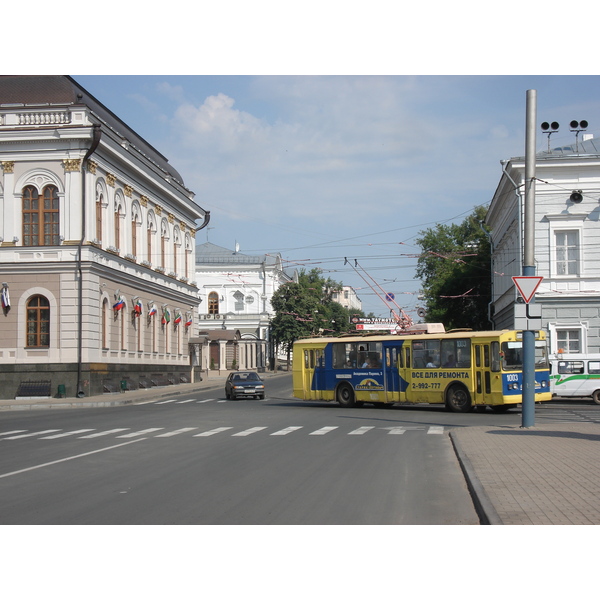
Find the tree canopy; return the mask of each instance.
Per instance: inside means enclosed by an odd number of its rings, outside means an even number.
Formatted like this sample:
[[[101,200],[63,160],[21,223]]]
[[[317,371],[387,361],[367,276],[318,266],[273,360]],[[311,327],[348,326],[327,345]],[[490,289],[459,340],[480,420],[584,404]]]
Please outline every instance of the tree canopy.
[[[331,299],[334,291],[341,291],[343,285],[329,278],[324,278],[320,269],[313,269],[308,272],[302,270],[299,274],[298,283],[291,283],[281,286],[273,295],[271,303],[275,312],[275,316],[271,323],[271,331],[276,344],[285,350],[290,351],[294,341],[303,337],[322,335],[335,335],[349,330],[350,311]],[[362,311],[352,311],[352,314],[363,316]]]
[[[488,316],[488,305],[491,300],[491,256],[489,239],[483,223],[486,212],[485,207],[477,207],[461,224],[441,225],[420,232],[416,242],[421,247],[422,252],[417,265],[416,274],[422,281],[422,288],[426,310],[426,322],[442,322],[447,330],[457,328],[470,328],[476,330],[487,330],[491,325]]]

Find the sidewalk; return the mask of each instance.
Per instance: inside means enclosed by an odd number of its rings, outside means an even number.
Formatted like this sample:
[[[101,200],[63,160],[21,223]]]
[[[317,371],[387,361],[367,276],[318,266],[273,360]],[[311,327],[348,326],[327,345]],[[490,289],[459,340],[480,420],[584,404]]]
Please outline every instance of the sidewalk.
[[[203,376],[203,380],[195,383],[171,385],[128,391],[120,393],[105,394],[80,398],[73,397],[61,398],[25,398],[0,400],[0,412],[7,410],[26,410],[103,407],[152,402],[160,398],[191,394],[197,390],[216,389],[224,396],[225,381],[228,375],[229,371],[215,371]],[[266,379],[280,375],[287,375],[286,371],[259,373],[261,378]]]
[[[483,524],[528,525],[600,525],[600,425],[593,423],[565,423],[537,426],[527,429],[516,427],[468,427],[454,429],[449,433]]]
[[[466,427],[451,429],[450,436],[482,523],[494,525],[600,525],[600,424],[583,422],[545,425],[524,429],[517,426],[493,427]],[[164,397],[193,394],[197,390],[215,389],[222,396],[227,372],[211,373],[200,382],[153,388],[82,398],[0,400],[0,411],[67,408],[102,407],[151,402]],[[287,372],[268,372],[260,375],[266,379],[287,374]]]

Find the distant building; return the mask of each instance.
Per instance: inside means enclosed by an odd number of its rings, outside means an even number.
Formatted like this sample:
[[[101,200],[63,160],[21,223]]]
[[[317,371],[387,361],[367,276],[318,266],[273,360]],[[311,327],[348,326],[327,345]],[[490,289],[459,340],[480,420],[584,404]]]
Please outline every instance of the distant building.
[[[78,396],[190,381],[192,374],[188,344],[196,317],[197,293],[194,270],[197,221],[208,224],[208,213],[195,203],[193,194],[167,159],[69,76],[0,76],[0,276],[2,299],[0,354],[0,398],[29,394]]]
[[[357,294],[355,290],[350,286],[343,286],[342,291],[337,292],[333,292],[332,296],[332,300],[340,304],[345,308],[351,310],[362,311],[362,303]]]
[[[196,268],[195,277],[199,284],[199,298],[198,317],[201,340],[205,347],[211,345],[209,349],[202,352],[203,368],[231,369],[233,364],[239,368],[267,368],[273,352],[270,343],[270,322],[274,315],[271,300],[273,294],[281,285],[298,280],[296,271],[285,271],[280,253],[251,256],[207,242],[196,247]]]
[[[535,303],[542,306],[542,327],[549,332],[551,354],[562,350],[569,353],[599,353],[600,348],[600,208],[598,200],[600,192],[600,140],[588,139],[575,145],[538,153],[536,157],[535,221],[535,264],[537,276],[542,276],[543,280],[535,295]],[[522,156],[505,161],[500,181],[486,216],[486,223],[491,228],[493,295],[490,310],[494,329],[514,328],[515,304],[521,299],[511,277],[522,275],[524,206],[524,177],[525,161]]]

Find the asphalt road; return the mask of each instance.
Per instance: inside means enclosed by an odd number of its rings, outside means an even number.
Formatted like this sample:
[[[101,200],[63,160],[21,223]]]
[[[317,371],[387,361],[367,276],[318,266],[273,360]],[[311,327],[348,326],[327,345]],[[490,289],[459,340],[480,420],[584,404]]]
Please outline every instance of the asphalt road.
[[[447,433],[453,427],[520,422],[519,412],[452,414],[439,407],[411,407],[343,409],[334,404],[305,403],[291,398],[291,377],[269,378],[266,400],[226,401],[222,390],[124,407],[3,413],[0,417],[0,524],[416,524],[475,524],[479,522]],[[544,418],[570,418],[587,407],[571,409],[548,405]]]

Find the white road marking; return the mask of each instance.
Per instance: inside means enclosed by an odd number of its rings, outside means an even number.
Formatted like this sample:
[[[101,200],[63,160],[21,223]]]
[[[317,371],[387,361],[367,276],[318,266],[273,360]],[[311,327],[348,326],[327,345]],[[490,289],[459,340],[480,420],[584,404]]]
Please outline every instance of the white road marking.
[[[280,436],[287,435],[297,430],[302,429],[302,426],[291,426],[271,434],[269,435],[276,436]]]
[[[166,400],[157,402],[154,404],[163,404],[172,403],[177,401],[177,399],[169,399],[171,400]]]
[[[204,432],[199,434],[196,434],[192,437],[205,437],[210,436],[232,429],[232,427],[221,427],[215,429]]]
[[[214,399],[208,399],[204,400],[198,401],[198,403],[205,403],[214,401]]]
[[[165,437],[169,437],[177,435],[183,433],[197,429],[197,427],[187,427],[189,428],[184,428],[155,436],[156,437],[160,438]]]
[[[85,453],[69,457],[23,469],[3,474],[0,474],[0,478],[4,478],[18,474],[64,462],[106,451],[130,444],[147,439],[145,438],[139,438],[141,439],[134,440],[109,447],[92,451]]]
[[[395,435],[401,435],[405,433],[406,429],[403,427],[395,427],[390,429],[388,433],[388,434]]]
[[[350,432],[348,435],[362,435],[371,430],[374,429],[374,426],[364,426]]]
[[[77,430],[58,434],[47,436],[40,438],[41,439],[54,439],[80,434],[78,433],[83,433],[91,431],[94,431],[94,429],[80,429],[82,430]]]
[[[118,429],[113,429],[100,432],[88,435],[82,436],[81,435],[80,439],[89,439],[103,436],[124,431],[126,431],[130,428],[116,428]]]
[[[444,432],[444,427],[442,426],[430,426],[427,432],[427,434],[443,434]]]
[[[46,430],[38,432],[24,434],[13,436],[6,438],[3,439],[7,440],[11,440],[18,439],[40,435],[52,433],[57,432],[62,430],[58,429],[52,429],[50,430]]]
[[[151,428],[130,433],[118,436],[116,437],[119,438],[129,438],[148,434],[158,430],[165,429],[161,427],[159,428]]]
[[[183,404],[197,401],[193,398],[194,399],[189,399],[178,402],[179,404]]]
[[[0,433],[0,436],[9,435],[26,432],[28,430],[14,430],[12,431],[11,431]]]
[[[324,435],[336,429],[338,429],[338,426],[331,426],[327,427],[324,427],[309,434],[310,435]]]
[[[255,427],[244,431],[233,434],[233,436],[247,436],[262,430],[267,429],[267,427]]]

